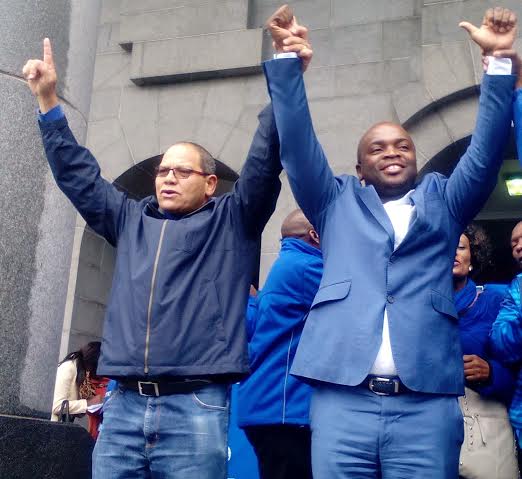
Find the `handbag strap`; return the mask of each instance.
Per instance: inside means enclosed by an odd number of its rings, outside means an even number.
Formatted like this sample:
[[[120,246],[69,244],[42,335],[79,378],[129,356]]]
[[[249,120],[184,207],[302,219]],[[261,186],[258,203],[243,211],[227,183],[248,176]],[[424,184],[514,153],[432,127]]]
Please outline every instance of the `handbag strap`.
[[[68,400],[64,400],[61,405],[60,412],[59,416],[60,422],[72,422],[71,419],[69,408],[69,402]]]

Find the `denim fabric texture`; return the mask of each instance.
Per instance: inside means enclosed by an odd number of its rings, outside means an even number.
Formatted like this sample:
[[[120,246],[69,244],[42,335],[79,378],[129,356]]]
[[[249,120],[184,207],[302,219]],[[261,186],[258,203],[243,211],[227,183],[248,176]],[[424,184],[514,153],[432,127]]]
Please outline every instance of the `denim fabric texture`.
[[[227,479],[227,447],[230,397],[228,385],[212,384],[192,393],[167,395],[156,397],[144,397],[133,391],[117,388],[104,406],[104,421],[93,454],[93,479]]]

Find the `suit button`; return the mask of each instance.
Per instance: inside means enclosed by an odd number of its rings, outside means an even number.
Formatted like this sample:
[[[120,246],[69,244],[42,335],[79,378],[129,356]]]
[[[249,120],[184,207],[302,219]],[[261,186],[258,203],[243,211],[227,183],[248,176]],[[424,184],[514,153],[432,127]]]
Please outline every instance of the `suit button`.
[[[388,295],[387,298],[387,302],[391,304],[394,303],[395,299],[393,295]]]

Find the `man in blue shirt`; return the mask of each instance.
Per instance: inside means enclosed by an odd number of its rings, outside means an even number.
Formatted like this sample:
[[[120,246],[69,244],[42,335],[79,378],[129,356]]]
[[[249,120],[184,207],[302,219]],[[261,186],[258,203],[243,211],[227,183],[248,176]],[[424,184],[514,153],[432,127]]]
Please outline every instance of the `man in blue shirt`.
[[[238,425],[243,428],[256,453],[261,479],[312,479],[310,444],[309,412],[311,388],[290,374],[290,369],[309,310],[318,288],[322,273],[322,256],[319,247],[319,238],[313,227],[300,210],[294,210],[283,222],[281,229],[282,242],[279,256],[272,267],[262,290],[255,299],[257,308],[252,308],[248,320],[250,365],[252,374],[241,382],[238,391]]]
[[[519,273],[513,280],[503,301],[497,319],[493,324],[490,336],[490,343],[495,357],[514,368],[518,368],[518,374],[515,392],[509,410],[510,421],[516,433],[519,450],[518,460],[521,465],[520,447],[522,439],[522,370],[520,366],[522,362],[522,302],[521,298],[522,284],[522,273]],[[511,240],[512,255],[518,267],[522,269],[522,222],[519,222],[512,231]],[[517,95],[515,103],[515,119],[522,117],[522,89],[517,91],[521,93]],[[515,122],[515,131],[518,142],[519,158],[522,153],[522,124]]]
[[[249,371],[244,316],[249,288],[257,269],[257,254],[261,233],[275,207],[280,188],[278,142],[270,105],[260,115],[260,124],[241,175],[232,192],[217,198],[213,196],[216,188],[215,161],[203,147],[189,142],[176,143],[163,155],[155,180],[156,195],[135,202],[101,177],[100,168],[90,152],[78,144],[68,126],[56,93],[57,79],[50,42],[45,39],[43,60],[29,60],[22,71],[40,107],[39,123],[48,160],[57,183],[92,229],[118,249],[111,292],[106,311],[101,355],[97,373],[117,380],[119,386],[104,405],[104,424],[93,454],[93,478],[98,479],[149,478],[224,479],[226,475],[229,384],[238,380]]]

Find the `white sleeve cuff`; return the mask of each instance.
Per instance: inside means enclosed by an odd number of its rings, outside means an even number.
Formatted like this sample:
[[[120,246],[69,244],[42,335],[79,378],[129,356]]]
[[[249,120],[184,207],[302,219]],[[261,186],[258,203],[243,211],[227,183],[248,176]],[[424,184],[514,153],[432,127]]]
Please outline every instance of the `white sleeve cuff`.
[[[282,53],[277,53],[273,55],[273,58],[276,59],[295,58],[297,58],[297,54],[294,52],[284,52]]]
[[[512,75],[512,64],[511,59],[507,58],[499,58],[491,56],[488,56],[489,63],[488,64],[487,75]]]

